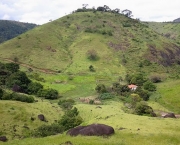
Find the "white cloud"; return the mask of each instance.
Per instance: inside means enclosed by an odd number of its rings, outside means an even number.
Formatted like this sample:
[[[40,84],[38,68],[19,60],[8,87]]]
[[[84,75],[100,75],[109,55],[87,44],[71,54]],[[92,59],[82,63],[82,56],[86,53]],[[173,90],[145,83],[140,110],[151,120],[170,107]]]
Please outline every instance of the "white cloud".
[[[180,11],[179,7],[180,5],[180,1],[178,0],[98,0],[94,1],[90,0],[76,0],[78,1],[72,0],[27,0],[1,0],[0,3],[0,8],[1,12],[0,15],[0,19],[6,18],[9,19],[21,21],[34,23],[41,24],[48,22],[51,18],[53,20],[61,17],[69,13],[78,8],[82,7],[82,4],[89,4],[89,7],[98,6],[108,5],[112,9],[116,8],[120,8],[120,10],[127,9],[131,10],[132,11],[135,18],[139,18],[144,21],[171,21],[179,17],[180,17]]]
[[[3,20],[7,20],[11,18],[10,17],[8,14],[6,14],[3,16],[2,17]]]

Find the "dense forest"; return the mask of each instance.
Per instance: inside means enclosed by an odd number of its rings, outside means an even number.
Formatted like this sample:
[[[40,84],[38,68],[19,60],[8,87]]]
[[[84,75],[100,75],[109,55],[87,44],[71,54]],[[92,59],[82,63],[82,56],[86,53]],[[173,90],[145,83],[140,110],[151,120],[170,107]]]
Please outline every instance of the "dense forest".
[[[26,23],[14,21],[6,20],[0,20],[0,43],[1,43],[8,40],[13,38],[33,28],[37,26],[36,24]]]

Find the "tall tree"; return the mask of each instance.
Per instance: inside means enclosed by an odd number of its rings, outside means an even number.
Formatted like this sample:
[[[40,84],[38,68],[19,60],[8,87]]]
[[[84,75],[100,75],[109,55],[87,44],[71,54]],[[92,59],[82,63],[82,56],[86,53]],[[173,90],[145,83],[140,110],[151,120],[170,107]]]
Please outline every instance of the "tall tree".
[[[110,6],[104,5],[104,8],[106,12],[110,11],[112,10],[108,7]]]
[[[87,4],[83,4],[82,3],[83,9],[87,9],[85,8],[89,5]]]
[[[132,11],[131,11],[127,9],[126,9],[122,11],[122,15],[123,14],[128,17],[132,17],[133,15],[132,16]]]

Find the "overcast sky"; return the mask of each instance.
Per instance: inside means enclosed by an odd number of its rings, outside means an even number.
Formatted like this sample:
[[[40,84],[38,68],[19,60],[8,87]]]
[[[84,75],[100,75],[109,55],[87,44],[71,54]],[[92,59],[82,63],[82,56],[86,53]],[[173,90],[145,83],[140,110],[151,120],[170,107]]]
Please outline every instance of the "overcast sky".
[[[88,8],[89,6],[91,9],[94,5],[97,9],[98,6],[108,5],[111,9],[119,8],[121,10],[127,9],[131,10],[134,17],[132,18],[138,18],[143,21],[156,21],[158,22],[171,21],[175,19],[180,17],[180,0],[0,0],[0,19],[10,20],[14,20],[24,22],[34,23],[39,24],[43,24],[49,22],[50,19],[53,20],[57,19],[77,9],[82,7],[82,4],[89,4]]]

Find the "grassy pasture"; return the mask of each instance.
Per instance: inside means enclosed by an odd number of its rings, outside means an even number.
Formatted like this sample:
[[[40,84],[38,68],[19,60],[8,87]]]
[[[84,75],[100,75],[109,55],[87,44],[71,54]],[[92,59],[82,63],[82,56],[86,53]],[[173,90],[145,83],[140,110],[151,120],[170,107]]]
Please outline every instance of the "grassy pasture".
[[[113,126],[115,130],[115,134],[107,138],[101,137],[85,137],[81,136],[73,137],[63,134],[48,137],[44,138],[30,138],[24,139],[20,141],[14,140],[3,144],[7,145],[16,145],[14,144],[23,145],[30,145],[34,144],[38,145],[42,144],[47,145],[58,145],[67,141],[71,141],[74,145],[85,145],[83,144],[92,145],[135,145],[139,144],[140,145],[153,145],[151,144],[158,145],[177,145],[180,141],[178,137],[180,135],[179,126],[180,128],[179,119],[169,119],[155,118],[143,116],[139,116],[125,113],[121,110],[122,104],[123,103],[111,101],[104,103],[107,105],[101,105],[102,108],[96,108],[96,105],[78,104],[76,106],[80,112],[80,114],[84,120],[83,126],[92,123],[104,123]],[[157,103],[155,103],[154,106],[162,108],[164,108]],[[126,129],[118,130],[122,127]]]
[[[1,100],[0,103],[0,113],[1,117],[0,122],[0,131],[1,129],[3,135],[8,135],[6,136],[10,139],[14,139],[19,138],[22,134],[26,136],[28,133],[29,129],[31,130],[32,130],[43,124],[46,124],[53,123],[55,119],[56,120],[60,118],[63,113],[61,109],[56,105],[58,104],[52,104],[48,101],[44,100],[43,101],[39,99],[38,102],[34,103],[26,103],[14,101],[7,101]],[[44,114],[44,115],[48,122],[43,122],[39,120],[37,116],[40,114]],[[31,119],[32,116],[35,120],[33,122]],[[28,129],[27,129],[27,127],[30,128]]]
[[[180,80],[178,79],[176,80],[168,80],[162,83],[159,83],[157,86],[157,91],[156,98],[157,96],[157,101],[165,107],[167,108],[171,111],[179,114],[180,112],[180,104],[179,106],[180,100],[180,96],[179,98],[180,90]]]

